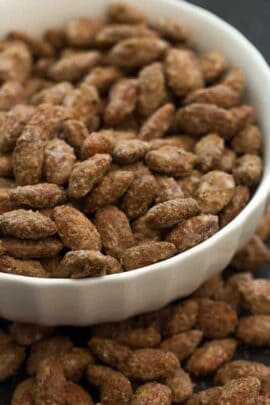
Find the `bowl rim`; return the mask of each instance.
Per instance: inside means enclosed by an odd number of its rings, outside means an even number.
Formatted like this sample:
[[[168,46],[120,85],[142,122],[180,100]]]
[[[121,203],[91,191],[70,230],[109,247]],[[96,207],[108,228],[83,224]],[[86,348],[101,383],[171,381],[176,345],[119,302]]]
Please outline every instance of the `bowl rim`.
[[[80,286],[94,286],[101,283],[110,283],[127,282],[132,279],[140,277],[150,272],[160,272],[172,264],[178,264],[187,259],[192,255],[196,255],[205,250],[211,245],[216,243],[226,235],[242,225],[247,217],[261,204],[263,200],[266,200],[270,191],[270,168],[267,169],[267,160],[264,154],[263,169],[264,169],[261,181],[251,199],[242,211],[229,223],[215,234],[208,239],[189,249],[165,260],[133,270],[100,277],[79,279],[51,278],[41,278],[5,273],[0,271],[0,281],[5,281],[13,283],[19,283],[23,285],[33,285],[42,288],[57,286],[67,286],[72,288],[76,288]],[[240,47],[245,47],[247,52],[252,56],[256,64],[260,64],[260,68],[262,72],[268,79],[270,86],[270,68],[266,61],[258,49],[237,29],[214,13],[196,5],[188,3],[182,0],[159,0],[160,3],[169,7],[177,7],[180,9],[185,9],[192,13],[196,14],[200,17],[207,19],[213,24],[219,25],[219,29],[234,37]],[[154,0],[146,0],[151,3]]]

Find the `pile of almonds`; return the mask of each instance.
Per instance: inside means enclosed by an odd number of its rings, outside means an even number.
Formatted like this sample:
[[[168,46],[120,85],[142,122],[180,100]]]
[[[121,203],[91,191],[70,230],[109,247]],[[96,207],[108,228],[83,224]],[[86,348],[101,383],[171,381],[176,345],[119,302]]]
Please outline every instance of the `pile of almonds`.
[[[104,21],[85,17],[72,19],[62,28],[50,28],[40,38],[23,31],[12,30],[0,44],[0,271],[32,277],[80,278],[101,276],[131,270],[161,261],[195,246],[210,237],[234,218],[247,204],[262,175],[262,135],[256,123],[253,107],[243,104],[245,84],[244,73],[240,67],[228,68],[224,56],[217,52],[198,54],[187,28],[180,22],[167,20],[151,22],[138,10],[124,3],[113,3],[108,7]],[[254,239],[254,250],[260,242]],[[150,385],[150,389],[160,389],[155,386]]]
[[[270,365],[248,360],[247,356],[239,356],[238,348],[254,348],[270,348],[270,279],[255,278],[255,271],[263,264],[270,263],[270,252],[263,241],[270,236],[270,208],[266,213],[252,239],[236,256],[231,264],[232,269],[227,277],[216,275],[199,288],[193,295],[181,301],[169,305],[156,312],[137,316],[122,322],[95,325],[90,328],[70,329],[68,335],[65,329],[18,323],[5,323],[6,328],[0,332],[0,383],[20,372],[24,379],[17,386],[12,394],[11,405],[169,405],[173,404],[196,405],[270,405]]]

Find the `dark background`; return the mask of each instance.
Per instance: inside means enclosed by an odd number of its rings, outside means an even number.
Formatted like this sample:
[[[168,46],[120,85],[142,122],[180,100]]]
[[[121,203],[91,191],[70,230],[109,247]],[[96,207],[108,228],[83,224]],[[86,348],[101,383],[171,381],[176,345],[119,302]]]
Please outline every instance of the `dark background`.
[[[189,0],[189,2],[207,9],[211,11],[236,27],[261,51],[270,64],[270,48],[269,44],[270,40],[270,0]]]
[[[213,12],[233,25],[241,31],[262,53],[269,63],[270,61],[270,0],[190,0],[190,3],[203,7]],[[0,384],[0,405],[10,405],[11,393],[19,380],[25,376],[17,376],[4,383]],[[270,364],[270,360],[269,351],[263,349],[253,350],[247,350],[244,348],[238,351],[238,356],[242,358],[255,360]],[[80,340],[84,341],[87,337],[85,333],[78,337],[78,331],[69,331],[74,334],[75,340]],[[263,277],[268,276],[268,269],[265,268],[260,270],[256,276]]]

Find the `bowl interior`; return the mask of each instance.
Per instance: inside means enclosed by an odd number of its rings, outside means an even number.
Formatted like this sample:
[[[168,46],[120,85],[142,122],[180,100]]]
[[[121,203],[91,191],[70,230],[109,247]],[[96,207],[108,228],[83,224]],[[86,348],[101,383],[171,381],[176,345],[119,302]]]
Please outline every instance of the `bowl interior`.
[[[139,3],[135,0],[126,0],[130,3],[141,9],[152,21],[164,17],[182,21],[187,24],[200,51],[220,50],[224,54],[231,65],[240,65],[245,71],[247,82],[247,99],[255,108],[259,123],[264,135],[264,175],[261,183],[252,200],[239,216],[222,230],[202,244],[180,255],[196,254],[196,250],[200,249],[215,240],[222,237],[224,232],[230,232],[233,228],[242,224],[248,213],[255,212],[256,206],[260,204],[262,199],[265,199],[269,189],[268,180],[270,169],[270,115],[268,109],[270,90],[270,72],[268,66],[258,51],[235,29],[214,15],[200,8],[182,1],[172,0],[145,0]],[[0,0],[1,8],[0,23],[0,37],[4,35],[11,29],[20,29],[39,34],[49,27],[62,25],[71,18],[79,16],[103,17],[106,7],[112,0],[52,0],[48,0],[41,2],[34,0]],[[111,276],[106,276],[106,279],[132,277],[133,272]],[[44,283],[58,283],[60,280],[42,280],[38,279],[31,282]],[[140,270],[136,270],[136,274],[154,267],[163,268],[159,263]],[[66,283],[74,282],[78,283],[86,281],[61,280]],[[98,283],[100,280],[86,280],[90,283]],[[16,276],[29,283],[29,278]],[[17,277],[2,274],[5,277]],[[176,260],[174,256],[170,261]]]

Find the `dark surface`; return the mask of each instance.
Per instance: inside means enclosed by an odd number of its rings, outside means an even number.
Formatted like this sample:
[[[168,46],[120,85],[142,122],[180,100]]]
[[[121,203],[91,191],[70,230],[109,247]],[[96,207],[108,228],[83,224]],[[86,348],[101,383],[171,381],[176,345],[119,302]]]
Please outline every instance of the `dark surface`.
[[[269,63],[270,61],[270,48],[269,44],[270,22],[270,0],[192,0],[190,2],[210,10],[232,24],[248,37],[251,42],[261,51]],[[237,357],[259,361],[263,362],[270,365],[270,358],[268,349],[260,349],[258,350],[241,348],[237,353]],[[11,379],[4,383],[0,384],[0,405],[10,405],[11,394],[18,381],[25,377],[22,375]],[[87,331],[79,332],[78,329],[69,331],[76,342],[86,343],[87,339]],[[267,277],[269,272],[266,267],[257,273],[257,277]]]
[[[190,0],[189,2],[207,9],[211,11],[230,23],[242,32],[262,53],[269,63],[270,59],[269,33],[270,19],[270,4],[269,0]]]

